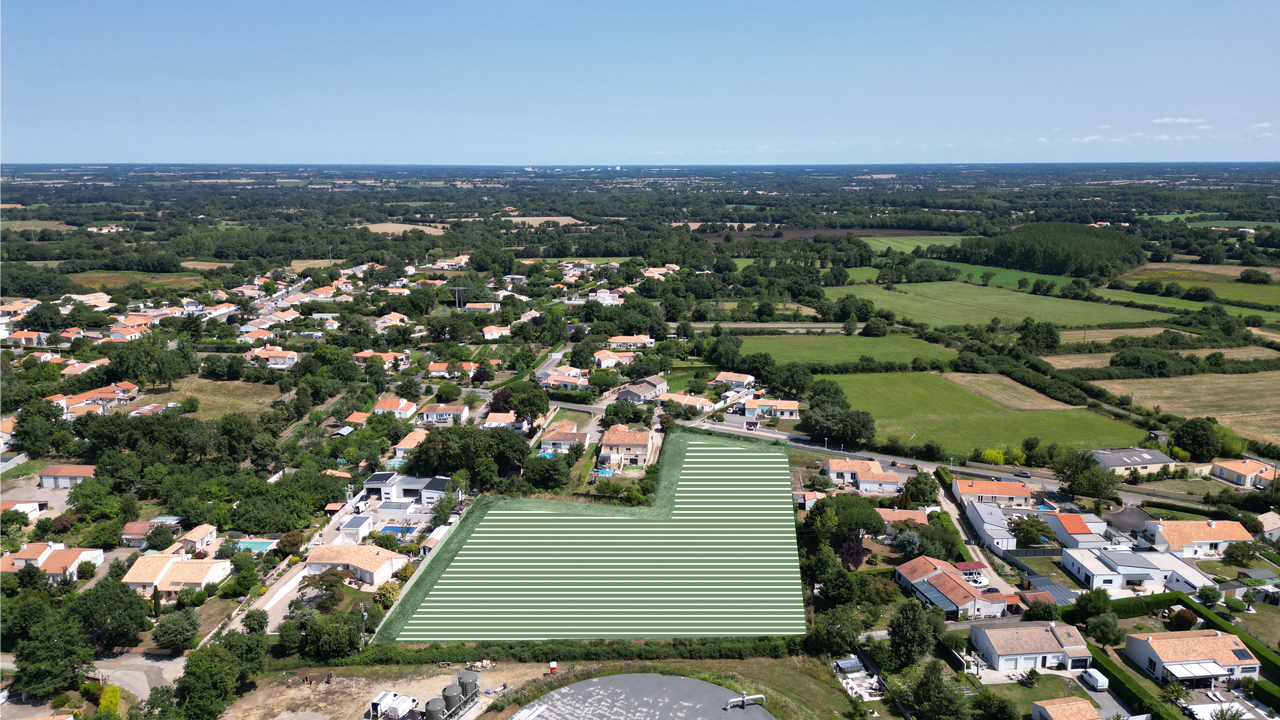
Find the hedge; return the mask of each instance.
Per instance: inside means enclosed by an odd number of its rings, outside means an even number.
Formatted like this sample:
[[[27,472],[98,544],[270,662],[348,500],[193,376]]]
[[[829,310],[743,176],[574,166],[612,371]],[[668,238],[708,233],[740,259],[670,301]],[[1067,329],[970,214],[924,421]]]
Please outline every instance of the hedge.
[[[1126,598],[1111,601],[1112,612],[1116,614],[1119,619],[1126,619],[1140,617],[1168,608],[1182,601],[1187,596],[1173,591],[1141,597]],[[1086,619],[1078,617],[1076,608],[1073,604],[1062,613],[1063,621],[1070,624],[1083,624]]]
[[[1148,500],[1144,498],[1142,504],[1144,508],[1148,508],[1162,509],[1210,517],[1214,519],[1230,519],[1228,515],[1217,509],[1201,508],[1176,504],[1171,502],[1166,502],[1155,500]]]
[[[525,663],[544,663],[554,660],[563,662],[619,660],[716,659],[744,659],[756,657],[780,658],[803,654],[803,635],[780,637],[678,639],[671,641],[533,641],[432,644],[414,648],[388,643],[375,643],[356,654],[331,660],[324,664],[334,666],[403,665],[433,665],[444,661],[457,663],[494,659]]]
[[[1088,648],[1093,657],[1093,666],[1110,680],[1111,688],[1135,714],[1150,713],[1153,717],[1163,720],[1180,720],[1180,716],[1169,711],[1166,704],[1158,700],[1150,694],[1127,672],[1116,664],[1101,648],[1089,643]]]

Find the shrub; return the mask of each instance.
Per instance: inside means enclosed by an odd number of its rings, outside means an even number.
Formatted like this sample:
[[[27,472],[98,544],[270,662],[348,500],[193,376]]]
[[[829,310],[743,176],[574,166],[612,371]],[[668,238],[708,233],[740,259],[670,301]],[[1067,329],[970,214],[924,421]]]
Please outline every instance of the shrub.
[[[1181,631],[1191,630],[1197,622],[1198,617],[1194,611],[1185,608],[1175,613],[1172,619],[1173,624],[1176,630]]]
[[[60,709],[66,707],[71,701],[70,696],[65,692],[54,697],[51,701],[50,705],[52,709]]]
[[[109,717],[114,714],[118,716],[120,710],[121,696],[121,690],[119,686],[114,685],[110,685],[102,692],[98,705],[99,712]]]

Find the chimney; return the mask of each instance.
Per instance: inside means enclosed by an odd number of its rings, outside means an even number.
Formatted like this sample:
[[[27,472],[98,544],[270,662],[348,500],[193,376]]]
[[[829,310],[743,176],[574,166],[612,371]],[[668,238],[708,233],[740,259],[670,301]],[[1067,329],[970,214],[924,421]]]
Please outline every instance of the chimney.
[[[1215,631],[1215,637],[1220,637],[1221,635],[1221,631]]]
[[[1146,638],[1146,641],[1150,642],[1152,640],[1152,636],[1150,635],[1149,634]]]
[[[1208,527],[1212,528],[1217,526],[1216,525],[1216,521],[1211,519],[1207,521]]]
[[[1050,621],[1049,627],[1051,628],[1055,628],[1056,626],[1056,622],[1054,621]]]

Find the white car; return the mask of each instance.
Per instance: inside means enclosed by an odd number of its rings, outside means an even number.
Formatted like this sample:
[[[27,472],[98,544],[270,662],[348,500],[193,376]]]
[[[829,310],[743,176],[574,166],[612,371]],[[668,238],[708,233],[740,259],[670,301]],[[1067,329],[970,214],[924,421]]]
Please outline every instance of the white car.
[[[968,581],[971,585],[977,588],[983,588],[988,586],[990,582],[985,576],[979,575],[975,577],[969,578]]]

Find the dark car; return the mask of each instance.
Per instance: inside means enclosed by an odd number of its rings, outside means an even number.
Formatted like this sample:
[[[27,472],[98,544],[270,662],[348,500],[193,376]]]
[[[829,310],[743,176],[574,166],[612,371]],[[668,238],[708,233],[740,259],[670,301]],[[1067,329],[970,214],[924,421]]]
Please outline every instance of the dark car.
[[[983,594],[987,594],[1000,593],[1001,591],[1000,589],[992,587],[983,590]]]
[[[1015,473],[1015,477],[1026,478],[1031,478],[1031,473],[1026,470],[1020,470]]]

